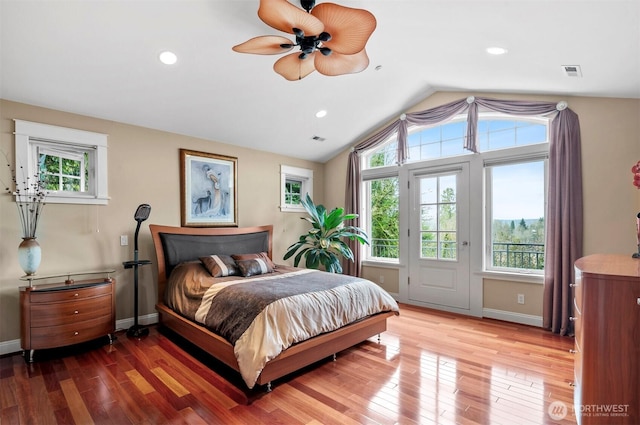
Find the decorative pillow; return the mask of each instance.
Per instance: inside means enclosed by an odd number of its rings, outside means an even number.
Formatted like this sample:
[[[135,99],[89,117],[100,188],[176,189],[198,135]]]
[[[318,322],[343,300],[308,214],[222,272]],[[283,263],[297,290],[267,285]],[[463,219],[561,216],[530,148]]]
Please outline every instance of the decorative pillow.
[[[242,276],[247,277],[251,276],[264,274],[273,272],[275,270],[262,258],[253,258],[255,259],[241,260],[236,261],[236,263]]]
[[[213,277],[221,277],[239,275],[240,273],[234,260],[230,255],[211,255],[206,257],[199,257],[200,261]]]
[[[276,265],[271,260],[266,252],[259,252],[261,253],[243,254],[236,254],[232,255],[232,258],[237,261],[243,260],[256,259],[260,259],[264,260],[271,269],[275,269]]]

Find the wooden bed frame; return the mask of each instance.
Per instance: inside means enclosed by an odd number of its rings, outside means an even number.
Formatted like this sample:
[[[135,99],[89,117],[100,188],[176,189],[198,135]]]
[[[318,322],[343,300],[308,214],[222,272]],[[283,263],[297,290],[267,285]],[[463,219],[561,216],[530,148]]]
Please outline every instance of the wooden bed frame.
[[[211,236],[248,235],[267,232],[268,236],[268,255],[272,259],[272,239],[273,229],[271,225],[242,228],[196,228],[165,226],[151,224],[149,227],[152,235],[157,259],[158,299],[156,306],[159,316],[160,324],[172,330],[239,373],[239,369],[232,345],[220,336],[174,312],[164,304],[164,293],[167,280],[167,267],[165,247],[161,235],[166,234],[174,235]],[[260,385],[267,385],[267,390],[271,391],[271,381],[275,380],[359,343],[386,330],[386,319],[395,314],[391,312],[383,312],[369,317],[331,332],[317,336],[291,346],[266,364],[256,382]],[[228,252],[212,252],[208,254],[232,254]]]

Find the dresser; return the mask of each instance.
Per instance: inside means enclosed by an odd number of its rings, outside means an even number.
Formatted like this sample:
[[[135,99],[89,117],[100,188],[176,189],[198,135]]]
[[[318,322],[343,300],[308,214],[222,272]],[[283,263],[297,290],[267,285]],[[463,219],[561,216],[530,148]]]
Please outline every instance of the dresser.
[[[71,281],[49,284],[24,286],[20,287],[21,344],[22,349],[29,352],[28,360],[32,363],[35,350],[53,348],[85,342],[107,335],[112,342],[112,334],[115,330],[115,279],[109,277],[79,281]]]
[[[640,260],[623,255],[597,254],[580,258],[575,264],[574,306],[575,350],[574,410],[578,424],[640,424]]]

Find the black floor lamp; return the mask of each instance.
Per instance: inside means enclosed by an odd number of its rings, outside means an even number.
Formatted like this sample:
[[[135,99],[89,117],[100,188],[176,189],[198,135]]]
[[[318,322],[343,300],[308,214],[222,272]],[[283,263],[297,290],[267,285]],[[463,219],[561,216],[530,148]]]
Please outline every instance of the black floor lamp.
[[[132,261],[123,262],[124,269],[133,268],[134,274],[134,325],[129,328],[127,332],[127,336],[132,337],[139,337],[147,335],[149,331],[147,328],[138,324],[138,267],[151,263],[151,260],[138,260],[138,235],[141,223],[149,218],[151,207],[147,204],[141,204],[138,207],[134,215],[134,219],[137,223],[134,239],[134,260]]]

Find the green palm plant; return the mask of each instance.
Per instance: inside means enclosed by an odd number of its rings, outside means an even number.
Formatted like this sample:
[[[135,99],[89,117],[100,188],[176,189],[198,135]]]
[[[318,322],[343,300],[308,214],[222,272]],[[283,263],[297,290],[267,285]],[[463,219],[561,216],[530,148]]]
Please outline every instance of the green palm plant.
[[[283,258],[285,260],[296,254],[294,260],[294,266],[298,266],[303,256],[306,260],[304,265],[308,268],[318,269],[321,263],[325,270],[332,273],[342,273],[342,267],[340,261],[340,255],[351,261],[354,261],[353,252],[344,239],[356,240],[362,244],[369,244],[368,236],[361,228],[354,226],[345,226],[344,222],[358,217],[358,214],[345,214],[343,208],[334,208],[329,214],[323,205],[315,205],[308,194],[301,202],[310,217],[301,217],[311,223],[312,227],[307,234],[301,236],[297,242],[289,246]]]

